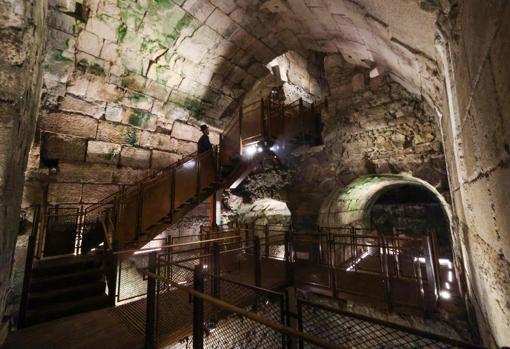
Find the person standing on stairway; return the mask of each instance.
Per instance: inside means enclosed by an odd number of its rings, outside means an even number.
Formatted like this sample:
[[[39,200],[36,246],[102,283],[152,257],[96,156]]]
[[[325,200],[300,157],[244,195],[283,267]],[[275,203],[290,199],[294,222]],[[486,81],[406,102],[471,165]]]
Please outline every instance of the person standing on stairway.
[[[198,146],[197,152],[200,154],[208,151],[212,149],[212,144],[210,143],[209,134],[209,129],[207,125],[203,124],[200,128],[203,134],[200,138],[197,144]]]

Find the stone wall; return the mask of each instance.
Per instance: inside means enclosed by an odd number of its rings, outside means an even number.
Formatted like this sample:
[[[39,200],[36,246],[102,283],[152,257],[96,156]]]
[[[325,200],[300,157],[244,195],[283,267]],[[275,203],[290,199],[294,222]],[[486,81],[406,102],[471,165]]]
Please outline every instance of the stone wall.
[[[303,147],[295,151],[288,160],[289,165],[294,171],[294,184],[288,192],[289,204],[297,227],[309,228],[315,225],[319,207],[327,195],[334,189],[342,188],[356,178],[366,174],[407,173],[425,180],[448,197],[448,182],[441,142],[441,135],[433,112],[424,101],[411,94],[399,84],[386,75],[369,78],[369,70],[353,66],[345,61],[340,55],[330,55],[325,57],[325,69],[327,81],[329,85],[328,108],[322,113],[324,145],[313,147]]]
[[[46,30],[46,1],[0,0],[0,45],[2,52],[0,59],[0,218],[0,318],[2,322],[0,326],[0,344],[6,334],[7,325],[4,321],[4,311],[11,275],[14,249],[18,232],[21,200],[24,180],[23,172],[26,166],[30,145],[33,140],[41,89],[41,62],[44,51]]]
[[[198,127],[204,115],[200,102],[184,95],[170,94],[172,90],[171,81],[162,77],[170,75],[179,82],[184,78],[177,74],[163,74],[163,64],[146,67],[148,74],[142,74],[141,57],[156,49],[157,42],[149,42],[149,37],[137,37],[131,30],[135,17],[129,4],[121,2],[117,5],[106,2],[57,1],[50,3],[48,53],[45,59],[44,96],[38,127],[38,133],[31,152],[31,160],[27,173],[28,180],[24,205],[45,201],[54,204],[82,202],[93,203],[119,189],[119,185],[132,183],[148,175],[149,171],[165,167],[197,149],[195,143],[201,135]],[[139,56],[126,54],[133,45],[148,46]],[[211,135],[213,143],[218,144],[219,134],[213,129]],[[153,4],[149,11],[151,16],[157,16],[157,5]],[[188,17],[182,12],[182,21]]]
[[[243,99],[243,104],[246,105],[260,101],[261,98],[267,98],[270,94],[275,87],[281,94],[281,102],[286,105],[296,101],[301,98],[305,101],[311,103],[315,102],[322,97],[324,80],[323,64],[324,62],[322,54],[312,51],[305,51],[299,52],[289,51],[282,55],[273,59],[266,67],[272,72],[264,78],[257,81],[251,90],[247,92]]]
[[[507,58],[510,53],[510,5],[505,1],[461,1],[454,15],[441,20],[441,37],[440,46],[447,90],[441,122],[455,212],[458,233],[456,237],[458,249],[463,256],[463,263],[470,293],[470,300],[474,303],[485,344],[499,347],[510,345],[510,238],[510,189],[509,185],[510,171],[510,106],[508,97],[510,92],[510,64]]]

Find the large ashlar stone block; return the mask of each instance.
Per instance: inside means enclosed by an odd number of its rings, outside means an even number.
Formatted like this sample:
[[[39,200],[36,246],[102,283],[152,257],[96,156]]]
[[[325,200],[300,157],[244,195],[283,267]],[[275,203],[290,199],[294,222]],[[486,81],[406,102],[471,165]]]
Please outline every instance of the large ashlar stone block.
[[[238,28],[238,26],[230,17],[223,13],[220,9],[216,8],[214,12],[210,15],[206,22],[206,24],[214,30],[228,40],[232,35]]]
[[[214,10],[215,8],[210,2],[202,0],[187,0],[182,7],[187,11],[194,17],[200,21],[204,22]]]
[[[130,126],[120,124],[116,124],[106,121],[101,121],[98,126],[97,139],[101,141],[120,144],[129,144],[134,145],[139,143],[140,134],[140,130]]]
[[[97,202],[118,191],[119,187],[116,185],[103,185],[87,184],[83,184],[83,194],[82,201],[85,203],[93,203]]]
[[[85,139],[62,134],[43,132],[42,153],[42,157],[46,159],[57,160],[83,161],[85,156],[86,143]]]
[[[86,96],[87,90],[90,82],[89,81],[85,76],[80,75],[74,79],[71,79],[68,84],[67,88],[67,92],[74,95],[79,96]]]
[[[113,175],[113,182],[121,185],[128,184],[132,184],[137,182],[149,175],[149,169],[138,169],[127,167],[122,167],[120,168],[116,168]]]
[[[97,17],[93,17],[87,21],[86,30],[91,33],[94,34],[100,38],[102,38],[112,42],[117,40],[116,28],[119,26],[118,22],[113,18],[105,17],[105,20],[101,20]]]
[[[72,113],[83,114],[99,119],[104,115],[105,109],[105,102],[89,102],[71,95],[66,95],[63,100],[59,106],[59,109],[63,111]]]
[[[175,151],[179,145],[179,141],[167,134],[149,132],[147,131],[142,131],[140,135],[140,146],[146,148],[157,149],[167,151]]]
[[[151,167],[155,169],[164,168],[176,162],[182,158],[182,156],[178,154],[160,151],[154,150],[152,153],[152,160]]]
[[[234,0],[211,0],[211,2],[212,4],[220,9],[227,15],[234,11],[238,6],[236,4]]]
[[[78,183],[50,183],[48,189],[48,201],[50,204],[65,203],[77,203],[81,201],[82,185]]]
[[[118,59],[119,55],[118,50],[118,46],[117,44],[113,42],[105,41],[100,54],[100,58],[110,62],[114,62]]]
[[[150,165],[151,151],[139,148],[125,146],[122,149],[121,154],[120,165],[124,166],[136,168],[148,168]]]
[[[41,129],[57,133],[67,134],[87,138],[96,138],[97,128],[98,121],[90,117],[85,117],[82,115],[62,113],[51,113],[49,114],[43,114],[40,116],[39,123]]]
[[[76,162],[68,163],[64,162],[59,164],[58,173],[58,181],[61,182],[86,183],[111,183],[113,179],[113,174],[117,167],[103,164],[93,164],[81,162]]]
[[[48,26],[52,28],[60,30],[68,34],[74,35],[73,29],[76,22],[75,18],[69,15],[63,13],[59,11],[51,10],[51,8],[48,12]]]
[[[108,83],[105,81],[104,77],[91,76],[87,87],[87,91],[86,95],[87,99],[99,101],[113,102],[116,101],[123,95],[124,91],[116,85]]]
[[[200,130],[197,128],[193,126],[180,122],[176,121],[174,124],[172,131],[172,137],[176,138],[180,140],[190,141],[197,142],[199,138],[200,138],[202,134]]]
[[[101,47],[102,49],[103,40],[95,34],[85,30],[83,30],[80,34],[77,41],[77,48],[81,51],[85,52],[96,57],[100,57]]]
[[[188,155],[192,153],[197,151],[197,145],[195,142],[179,141],[178,144],[178,148],[177,146],[176,152],[183,155]]]
[[[111,103],[108,103],[106,107],[105,118],[106,120],[116,122],[121,122],[123,115],[123,110],[122,106]]]
[[[117,164],[120,156],[121,148],[120,144],[111,143],[99,141],[89,141],[87,147],[87,152],[86,161],[89,162],[102,163]]]

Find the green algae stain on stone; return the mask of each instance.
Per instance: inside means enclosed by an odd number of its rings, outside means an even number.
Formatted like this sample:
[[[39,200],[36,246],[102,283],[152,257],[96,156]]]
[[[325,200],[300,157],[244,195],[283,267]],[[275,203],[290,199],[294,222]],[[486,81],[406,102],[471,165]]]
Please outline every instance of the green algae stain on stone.
[[[117,28],[117,38],[120,44],[124,39],[127,33],[127,26],[123,21]]]
[[[95,63],[91,65],[89,70],[91,74],[98,75],[96,76],[100,76],[104,75],[104,70],[103,66],[102,66],[97,63]]]
[[[52,54],[51,56],[54,61],[59,62],[70,62],[73,61],[69,58],[64,56],[62,50],[55,50]]]
[[[175,5],[172,0],[156,0],[153,2],[159,6],[159,7],[166,8],[171,8],[175,6]]]
[[[124,137],[124,141],[128,144],[133,145],[133,146],[137,144],[138,141],[137,138],[136,130],[133,128],[131,127],[125,132]]]
[[[139,103],[144,101],[146,100],[146,96],[144,94],[140,93],[136,93],[128,97],[129,100],[135,103]]]
[[[140,110],[135,110],[131,116],[129,118],[128,122],[132,125],[138,127],[142,127],[142,125],[146,123],[150,116],[149,114]]]

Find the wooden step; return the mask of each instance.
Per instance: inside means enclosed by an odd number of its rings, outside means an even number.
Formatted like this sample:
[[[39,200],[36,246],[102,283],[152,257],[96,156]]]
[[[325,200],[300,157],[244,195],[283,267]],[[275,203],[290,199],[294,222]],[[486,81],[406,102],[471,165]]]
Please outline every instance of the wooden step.
[[[104,281],[104,275],[103,271],[97,268],[87,270],[74,273],[50,276],[37,277],[32,278],[30,286],[30,293],[34,293],[39,291],[59,289],[60,288],[66,288],[79,284],[88,283],[96,281]]]
[[[27,312],[26,323],[27,326],[67,316],[98,309],[108,306],[109,302],[109,297],[105,294],[78,300],[74,300],[55,304],[51,304],[32,309]]]
[[[36,261],[32,274],[33,277],[41,277],[75,273],[100,267],[101,262],[99,258],[95,256],[73,256],[69,257],[65,257],[54,259]]]
[[[52,304],[81,299],[90,297],[99,296],[105,293],[106,283],[103,281],[96,281],[88,283],[75,285],[68,287],[29,293],[28,309],[34,309]]]

